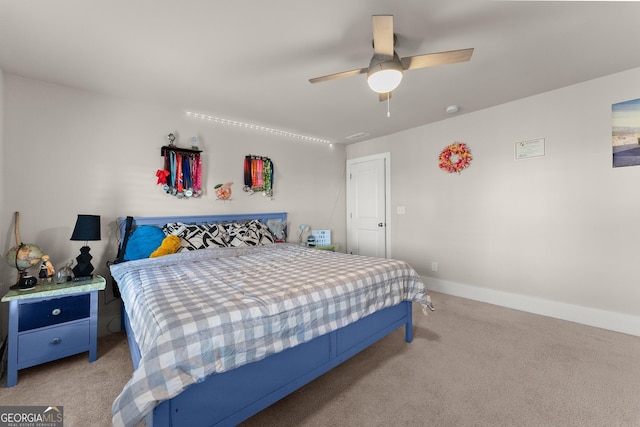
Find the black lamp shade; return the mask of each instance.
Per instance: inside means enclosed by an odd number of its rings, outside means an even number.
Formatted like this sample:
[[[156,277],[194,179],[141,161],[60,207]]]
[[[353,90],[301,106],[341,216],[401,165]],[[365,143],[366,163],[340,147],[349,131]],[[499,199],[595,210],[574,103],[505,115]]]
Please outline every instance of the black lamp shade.
[[[95,241],[101,239],[100,224],[100,216],[96,215],[89,215],[79,214],[70,240],[77,241]],[[88,279],[92,278],[93,267],[91,263],[92,258],[89,247],[85,245],[80,250],[80,255],[76,256],[77,264],[73,269],[75,279]]]
[[[70,240],[77,241],[92,241],[101,240],[100,217],[99,215],[91,215],[79,214]]]

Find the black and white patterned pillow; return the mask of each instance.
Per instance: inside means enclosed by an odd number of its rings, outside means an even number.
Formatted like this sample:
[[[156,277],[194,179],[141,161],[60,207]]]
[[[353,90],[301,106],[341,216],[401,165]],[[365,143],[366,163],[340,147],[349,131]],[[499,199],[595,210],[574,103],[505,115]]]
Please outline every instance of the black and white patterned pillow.
[[[185,250],[195,250],[210,247],[227,247],[228,236],[224,227],[220,224],[211,224],[191,225],[179,223],[169,223],[162,227],[166,235],[177,235],[181,240],[180,251]]]
[[[277,242],[284,242],[286,239],[286,222],[281,219],[268,219],[266,223],[269,230]]]
[[[182,234],[186,233],[186,224],[184,224],[180,222],[175,222],[177,223],[168,223],[162,226],[162,229],[165,235],[165,236],[174,235],[178,236],[179,238]]]
[[[228,246],[232,247],[247,246],[254,246],[274,243],[274,237],[266,225],[257,220],[252,220],[242,223],[229,223],[224,225],[228,236]]]

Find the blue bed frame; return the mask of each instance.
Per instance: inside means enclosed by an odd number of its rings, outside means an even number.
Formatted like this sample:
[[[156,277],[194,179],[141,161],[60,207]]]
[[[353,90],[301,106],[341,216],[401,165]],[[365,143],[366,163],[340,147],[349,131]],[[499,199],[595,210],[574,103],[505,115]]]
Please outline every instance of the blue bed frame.
[[[151,427],[202,426],[235,426],[318,377],[402,326],[405,326],[405,342],[412,342],[412,302],[404,301],[397,305],[381,310],[345,327],[316,338],[308,342],[229,371],[210,375],[202,382],[191,385],[180,394],[169,400],[161,402],[146,418],[146,426]],[[184,216],[152,217],[133,217],[133,228],[142,225],[161,225],[169,222],[198,223],[219,223],[257,219],[264,221],[275,218],[286,220],[286,213],[264,213],[258,214]],[[134,368],[137,368],[141,357],[139,348],[131,333],[128,315],[123,308],[123,317]],[[120,218],[122,233],[124,237],[124,218]]]

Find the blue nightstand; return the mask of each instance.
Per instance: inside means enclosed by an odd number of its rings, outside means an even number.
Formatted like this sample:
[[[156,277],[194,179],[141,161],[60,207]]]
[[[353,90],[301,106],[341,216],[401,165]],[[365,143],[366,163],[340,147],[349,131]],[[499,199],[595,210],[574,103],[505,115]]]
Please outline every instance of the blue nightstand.
[[[17,384],[17,370],[29,367],[83,352],[89,351],[89,362],[96,361],[97,354],[98,291],[105,289],[106,281],[102,276],[95,276],[92,280],[59,284],[48,283],[36,285],[35,289],[26,291],[11,290],[2,298],[2,302],[9,302],[8,365],[7,387],[11,387]]]

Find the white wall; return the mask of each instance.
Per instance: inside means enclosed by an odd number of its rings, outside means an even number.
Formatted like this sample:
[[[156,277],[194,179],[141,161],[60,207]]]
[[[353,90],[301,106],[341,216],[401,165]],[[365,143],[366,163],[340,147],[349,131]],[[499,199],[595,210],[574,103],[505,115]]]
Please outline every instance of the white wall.
[[[347,146],[347,159],[383,152],[391,152],[392,219],[392,251],[394,257],[408,260],[425,278],[429,288],[640,335],[640,289],[637,272],[640,249],[640,196],[636,187],[640,179],[640,166],[612,169],[611,126],[611,104],[640,97],[640,68],[554,91],[370,141]],[[438,155],[444,147],[457,141],[466,142],[474,155],[471,166],[460,174],[448,174],[438,168]],[[522,160],[514,160],[515,142],[545,138],[546,156]],[[398,205],[406,205],[406,215],[395,214]],[[430,271],[433,261],[438,262],[438,272]]]
[[[638,248],[640,198],[634,188],[640,177],[640,167],[611,168],[611,104],[640,97],[640,68],[625,72],[374,140],[347,146],[347,159],[383,152],[391,152],[392,217],[390,221],[393,257],[408,260],[424,277],[429,288],[640,335],[640,290],[634,273]],[[90,243],[97,274],[108,275],[104,262],[116,256],[115,217],[129,215],[195,214],[270,211],[289,211],[293,237],[300,223],[333,230],[334,241],[345,247],[344,180],[345,149],[309,144],[188,119],[181,110],[104,96],[6,74],[0,91],[5,129],[0,134],[0,230],[2,255],[13,245],[13,212],[20,211],[22,241],[39,244],[58,266],[78,255],[79,245],[69,240],[77,213],[101,214],[103,241]],[[211,193],[199,200],[178,200],[164,194],[155,184],[155,171],[162,166],[159,151],[169,131],[178,134],[180,144],[188,145],[191,135],[197,135],[204,153],[206,187],[210,192],[216,183],[235,181],[233,201],[217,202]],[[276,166],[275,199],[241,193],[242,159],[247,153],[271,156]],[[443,147],[456,141],[468,143],[475,159],[461,175],[447,174],[437,168],[437,157]],[[514,143],[535,138],[546,138],[546,156],[514,161]],[[100,307],[101,332],[117,313],[117,303]],[[15,271],[0,262],[1,293],[15,280]],[[406,216],[394,214],[398,205],[406,206]],[[438,272],[431,272],[431,261],[439,262]],[[109,327],[117,330],[117,318]]]
[[[116,218],[129,215],[200,214],[288,211],[291,241],[297,241],[298,224],[305,223],[317,229],[330,228],[335,242],[345,247],[344,182],[345,149],[341,146],[330,148],[326,144],[308,143],[243,129],[234,128],[185,117],[183,110],[104,96],[20,77],[6,73],[4,77],[4,150],[0,172],[3,178],[0,220],[2,254],[13,246],[13,212],[19,211],[21,240],[39,245],[58,267],[79,255],[80,243],[69,241],[77,215],[81,213],[101,215],[103,240],[89,243],[96,273],[109,277],[105,262],[114,259],[117,253]],[[155,171],[163,166],[160,147],[167,144],[166,135],[172,132],[178,136],[177,146],[190,147],[191,136],[197,136],[202,154],[206,195],[199,199],[180,200],[164,193],[156,183]],[[274,196],[272,200],[258,194],[250,196],[243,192],[243,159],[248,153],[271,157],[275,165]],[[214,184],[234,181],[232,200],[224,202],[216,200],[213,191]],[[118,303],[101,306],[100,319],[103,334],[106,323],[119,313]],[[3,294],[15,280],[15,271],[3,262],[0,268]],[[109,327],[116,331],[119,324],[116,318]],[[105,295],[111,299],[110,286]]]

